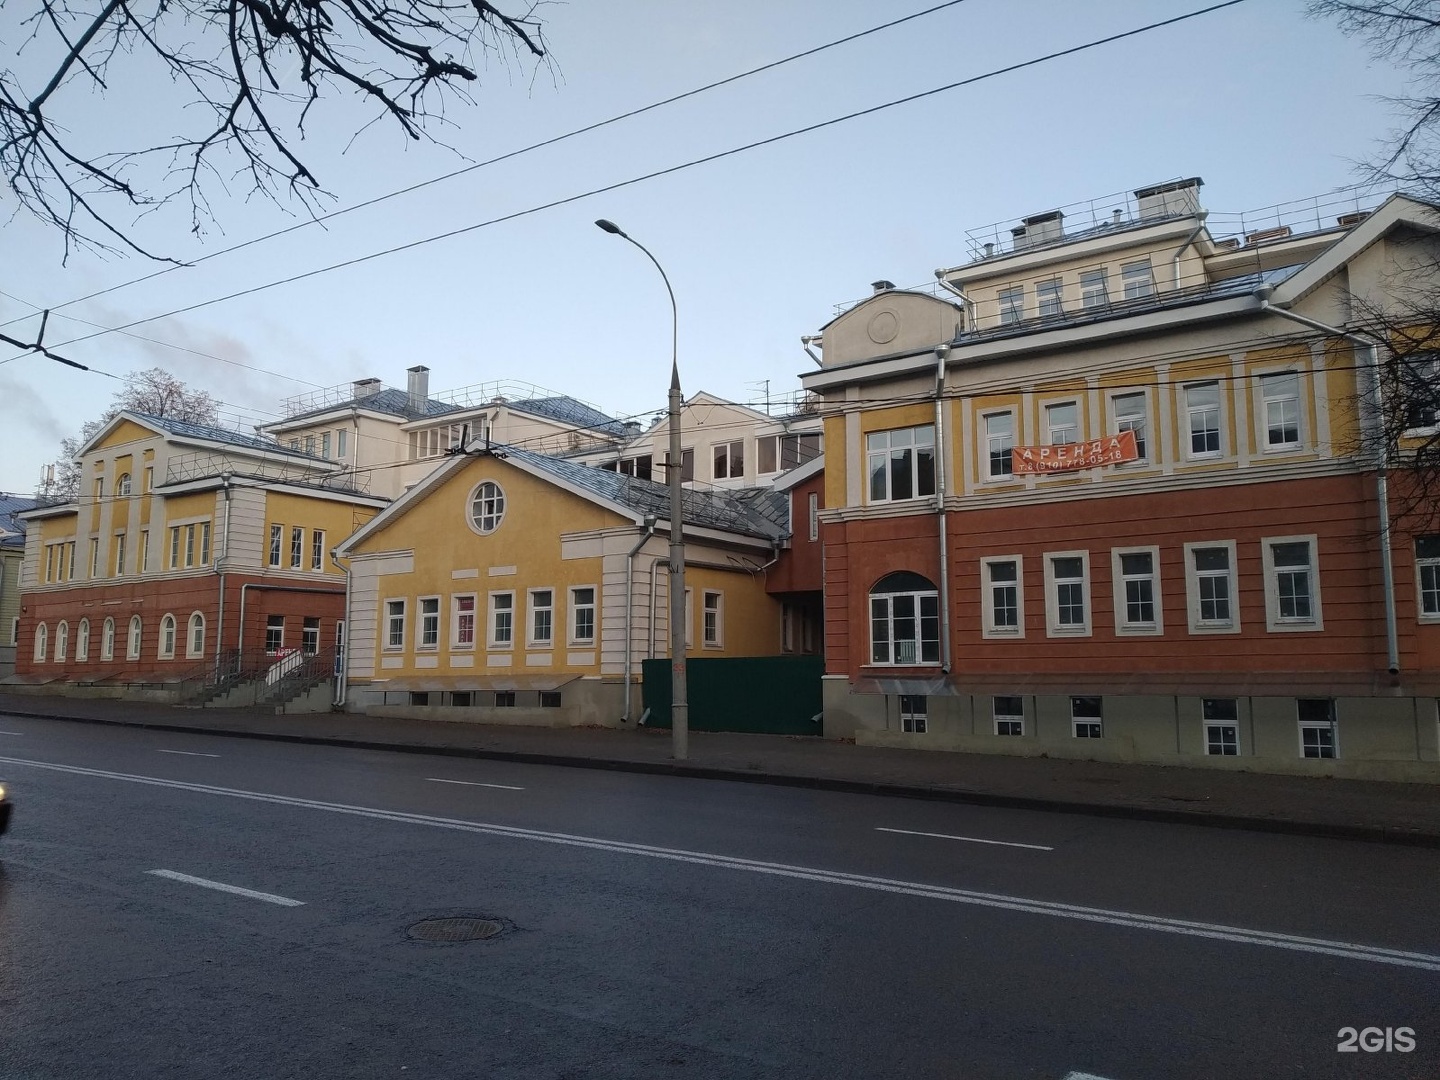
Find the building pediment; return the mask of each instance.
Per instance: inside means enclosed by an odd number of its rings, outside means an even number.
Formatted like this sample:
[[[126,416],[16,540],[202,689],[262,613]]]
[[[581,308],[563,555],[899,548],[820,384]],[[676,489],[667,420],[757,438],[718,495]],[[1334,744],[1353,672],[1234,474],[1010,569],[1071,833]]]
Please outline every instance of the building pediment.
[[[957,305],[920,292],[885,289],[851,308],[826,325],[822,334],[822,361],[825,368],[886,356],[902,355],[930,349],[953,340],[962,326],[962,309]]]

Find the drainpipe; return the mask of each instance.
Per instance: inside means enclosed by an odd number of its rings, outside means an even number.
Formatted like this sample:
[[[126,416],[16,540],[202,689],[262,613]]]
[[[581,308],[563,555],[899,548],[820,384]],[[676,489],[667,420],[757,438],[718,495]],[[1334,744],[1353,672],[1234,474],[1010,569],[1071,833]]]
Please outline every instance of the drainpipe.
[[[939,345],[935,350],[937,361],[935,399],[935,456],[936,505],[939,539],[940,601],[940,628],[942,648],[942,672],[948,676],[952,666],[950,624],[950,597],[947,540],[947,517],[945,507],[946,488],[943,398],[946,374],[946,364],[950,350],[949,345]]]
[[[337,708],[344,708],[348,686],[348,655],[351,624],[351,595],[350,568],[340,563],[337,556],[338,548],[333,548],[330,553],[332,563],[345,574],[345,595],[343,612],[344,638],[343,650],[337,641],[337,660],[339,669],[336,676],[336,693],[332,704]]]
[[[225,566],[228,559],[228,545],[230,533],[230,516],[232,492],[232,474],[227,471],[221,474],[224,503],[223,523],[221,535],[221,542],[216,565],[218,580],[218,605],[215,652],[216,678],[220,678],[220,666],[222,661],[225,606]]]
[[[657,573],[659,566],[663,563],[668,565],[668,557],[657,557],[652,560],[650,570],[650,596],[647,626],[647,658],[653,659],[655,652],[655,643],[654,639],[656,620],[655,610],[658,578]]]
[[[815,343],[823,342],[823,335],[803,335],[800,339],[803,349],[813,362],[818,366],[823,367],[824,365],[823,359],[813,351],[810,346]]]
[[[626,597],[625,623],[624,700],[622,720],[629,723],[631,717],[633,657],[634,652],[632,635],[633,629],[633,593],[634,559],[636,555],[654,534],[658,520],[656,515],[650,514],[644,518],[645,532],[627,554],[625,591]]]
[[[1342,337],[1363,348],[1366,356],[1363,366],[1374,380],[1376,414],[1379,420],[1381,435],[1378,446],[1376,483],[1380,547],[1386,626],[1388,671],[1392,676],[1400,672],[1391,543],[1391,530],[1388,503],[1388,449],[1385,436],[1385,408],[1377,345],[1374,340],[1300,315],[1270,303],[1274,285],[1262,284],[1253,289],[1262,312],[1282,317],[1334,336]]]
[[[975,301],[970,298],[960,289],[955,286],[945,277],[946,271],[942,269],[935,269],[934,274],[940,286],[960,299],[967,316],[965,329],[972,332],[978,328]]]
[[[1180,260],[1185,251],[1188,250],[1204,229],[1206,220],[1208,216],[1208,211],[1203,210],[1198,213],[1198,222],[1196,227],[1172,257],[1172,284],[1175,291],[1180,289]]]

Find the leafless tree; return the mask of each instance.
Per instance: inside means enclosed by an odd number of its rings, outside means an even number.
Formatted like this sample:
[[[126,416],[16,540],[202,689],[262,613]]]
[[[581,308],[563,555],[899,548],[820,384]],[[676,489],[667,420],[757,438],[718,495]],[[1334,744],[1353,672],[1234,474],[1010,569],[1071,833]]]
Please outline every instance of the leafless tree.
[[[157,258],[134,238],[135,217],[180,196],[188,199],[192,229],[199,232],[212,220],[210,191],[239,184],[245,197],[258,193],[278,201],[293,198],[312,211],[323,188],[297,150],[316,107],[339,96],[356,96],[369,107],[369,124],[387,118],[411,139],[426,137],[428,125],[446,122],[446,105],[464,100],[485,62],[548,59],[535,2],[510,14],[482,0],[14,0],[0,6],[0,40],[22,42],[0,75],[0,166],[17,203],[64,233],[67,257],[74,243],[109,251],[127,249]],[[92,121],[97,99],[125,94],[123,113],[111,107],[99,132]],[[138,130],[140,146],[119,143]]]
[[[53,464],[53,478],[49,469],[38,493],[45,498],[72,500],[80,495],[81,469],[76,459],[82,447],[122,411],[140,412],[155,417],[213,426],[219,421],[217,402],[206,392],[193,389],[162,368],[156,367],[127,374],[124,388],[116,392],[109,407],[100,416],[85,423],[78,435],[61,440],[62,456]]]

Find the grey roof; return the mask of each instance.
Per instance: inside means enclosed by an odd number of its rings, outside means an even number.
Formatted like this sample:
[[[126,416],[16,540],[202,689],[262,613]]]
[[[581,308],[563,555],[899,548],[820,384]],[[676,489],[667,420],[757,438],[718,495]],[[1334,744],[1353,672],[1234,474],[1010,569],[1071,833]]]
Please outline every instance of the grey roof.
[[[509,401],[506,405],[513,409],[557,420],[571,425],[622,437],[629,433],[625,424],[576,399],[566,396]]]
[[[682,498],[682,511],[686,523],[769,539],[777,539],[788,534],[788,495],[769,488],[745,488],[732,490],[705,490],[685,489]],[[497,451],[642,514],[668,519],[670,510],[670,492],[667,485],[596,468],[514,447],[496,447]]]
[[[462,406],[455,405],[427,397],[422,410],[412,410],[409,392],[395,388],[385,388],[380,391],[331,404],[289,417],[280,422],[288,426],[311,417],[325,415],[354,407],[393,415],[407,419],[419,419],[425,417],[438,416],[465,410]]]
[[[1102,306],[1093,308],[1068,309],[1060,315],[1026,318],[1021,322],[1003,326],[960,332],[953,341],[958,344],[1023,336],[1063,327],[1070,327],[1128,317],[1147,312],[1171,309],[1248,294],[1259,284],[1278,285],[1307,265],[1301,263],[1243,275],[1176,291],[1160,293],[1141,299],[1112,301]]]
[[[37,507],[41,503],[36,498],[0,492],[0,529],[10,533],[17,533],[19,535],[0,537],[0,547],[24,547],[25,522],[13,516],[17,513]]]
[[[132,411],[131,414],[176,435],[264,451],[298,454],[320,461],[324,459],[287,448],[274,440],[217,427]]]

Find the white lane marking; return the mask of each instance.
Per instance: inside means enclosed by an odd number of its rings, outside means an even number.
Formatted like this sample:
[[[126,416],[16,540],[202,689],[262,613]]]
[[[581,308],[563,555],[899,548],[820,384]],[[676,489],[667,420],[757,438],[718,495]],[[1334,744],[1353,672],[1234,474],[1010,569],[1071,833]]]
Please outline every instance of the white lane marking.
[[[1054,851],[1053,847],[1049,846],[993,840],[955,835],[934,833],[882,827],[876,827],[876,831],[898,834],[953,840],[974,843],[1047,851]]]
[[[0,731],[0,735],[15,736],[21,736],[25,733],[21,732],[5,731]]]
[[[285,897],[201,878],[165,869],[156,869],[145,872],[151,875],[246,897],[288,907],[304,906],[305,902]]]
[[[451,784],[470,786],[477,786],[489,788],[518,791],[526,790],[522,787],[492,783],[472,782],[439,778],[427,778],[427,781]]]
[[[1105,1080],[1107,1079],[1093,1074],[1076,1072],[1069,1072],[1062,1080]]]
[[[189,756],[196,756],[210,758],[217,758],[221,755],[208,753],[188,752],[175,750],[157,749],[156,752],[178,755]]]
[[[303,808],[373,819],[640,856],[938,900],[983,907],[1295,951],[1440,972],[1440,955],[1391,949],[1381,947],[1040,900],[701,852],[559,833],[313,800],[1,756],[0,763],[279,805]]]

